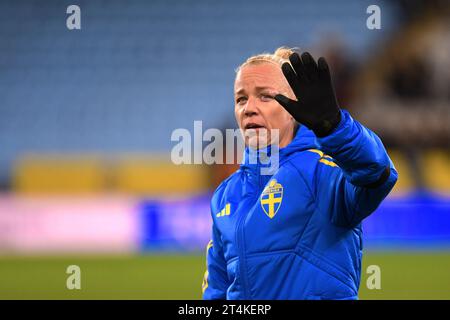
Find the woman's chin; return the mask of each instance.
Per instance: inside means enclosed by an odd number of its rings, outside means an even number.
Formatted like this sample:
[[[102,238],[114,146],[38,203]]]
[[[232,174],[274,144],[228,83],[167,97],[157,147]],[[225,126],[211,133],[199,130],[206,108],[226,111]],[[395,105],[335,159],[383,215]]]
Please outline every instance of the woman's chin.
[[[260,149],[267,148],[267,147],[270,143],[270,141],[265,137],[250,137],[252,138],[248,138],[246,145],[250,148],[255,150]]]

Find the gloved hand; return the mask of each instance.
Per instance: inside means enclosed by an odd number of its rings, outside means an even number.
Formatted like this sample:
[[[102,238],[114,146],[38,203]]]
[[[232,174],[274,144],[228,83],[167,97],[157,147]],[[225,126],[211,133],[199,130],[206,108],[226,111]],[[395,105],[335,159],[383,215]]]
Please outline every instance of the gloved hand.
[[[319,58],[318,65],[307,51],[300,56],[294,52],[289,58],[292,66],[287,62],[282,65],[282,70],[296,97],[297,101],[288,98],[280,94],[274,97],[294,118],[298,122],[313,130],[316,136],[321,137],[329,135],[338,125],[341,119],[340,109],[335,94],[328,65],[323,57]]]

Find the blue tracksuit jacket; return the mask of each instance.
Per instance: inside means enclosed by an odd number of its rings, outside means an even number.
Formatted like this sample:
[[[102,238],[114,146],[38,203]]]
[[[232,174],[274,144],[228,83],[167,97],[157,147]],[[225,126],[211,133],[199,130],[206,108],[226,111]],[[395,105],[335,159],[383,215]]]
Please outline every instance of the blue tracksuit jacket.
[[[394,186],[397,179],[397,173],[380,139],[371,131],[353,119],[347,111],[341,110],[342,119],[338,127],[328,137],[318,138],[303,125],[299,128],[292,142],[279,150],[279,167],[273,175],[261,175],[264,160],[250,163],[247,150],[241,168],[219,185],[211,199],[211,212],[213,221],[212,239],[207,246],[207,267],[202,286],[204,299],[357,299],[361,271],[362,243],[361,221],[373,212]]]

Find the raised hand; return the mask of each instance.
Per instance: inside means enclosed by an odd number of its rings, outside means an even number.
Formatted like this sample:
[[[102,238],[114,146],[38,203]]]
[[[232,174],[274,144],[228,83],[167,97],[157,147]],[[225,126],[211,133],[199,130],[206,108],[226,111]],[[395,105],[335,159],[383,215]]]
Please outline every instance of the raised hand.
[[[307,51],[300,56],[296,53],[291,54],[289,58],[291,65],[287,62],[282,65],[282,71],[293,91],[298,101],[296,101],[279,94],[274,97],[297,121],[314,131],[315,135],[319,137],[323,137],[329,135],[339,124],[341,117],[340,110],[331,79],[330,71],[326,61],[322,56],[317,63]]]

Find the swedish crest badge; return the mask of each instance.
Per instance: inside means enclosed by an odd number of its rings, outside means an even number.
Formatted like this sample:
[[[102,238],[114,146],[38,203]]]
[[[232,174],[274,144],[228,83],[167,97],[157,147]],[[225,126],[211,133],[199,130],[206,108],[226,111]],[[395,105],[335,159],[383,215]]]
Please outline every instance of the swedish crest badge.
[[[261,195],[260,199],[261,207],[268,217],[272,219],[278,211],[281,205],[283,196],[283,186],[279,183],[278,183],[276,179],[272,179],[269,183],[264,189]]]

